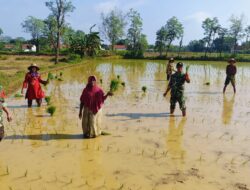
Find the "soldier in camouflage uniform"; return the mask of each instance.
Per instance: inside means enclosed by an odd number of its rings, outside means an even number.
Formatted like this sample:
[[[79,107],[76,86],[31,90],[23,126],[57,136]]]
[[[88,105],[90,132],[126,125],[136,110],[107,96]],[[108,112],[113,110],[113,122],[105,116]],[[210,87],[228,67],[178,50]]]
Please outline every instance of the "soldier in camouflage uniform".
[[[3,90],[1,85],[0,87],[0,142],[3,139],[4,135],[4,131],[3,116],[3,111],[5,112],[7,116],[7,120],[10,122],[12,119],[6,106],[5,100],[4,100],[6,96],[5,95],[5,94]]]
[[[184,94],[184,86],[185,82],[190,83],[189,73],[184,74],[183,71],[183,63],[179,62],[176,67],[177,68],[177,72],[171,76],[171,78],[167,89],[165,93],[164,94],[165,97],[171,89],[171,94],[170,105],[171,103],[170,110],[171,114],[173,114],[175,110],[176,104],[178,101],[181,110],[184,117],[186,116],[186,108]]]

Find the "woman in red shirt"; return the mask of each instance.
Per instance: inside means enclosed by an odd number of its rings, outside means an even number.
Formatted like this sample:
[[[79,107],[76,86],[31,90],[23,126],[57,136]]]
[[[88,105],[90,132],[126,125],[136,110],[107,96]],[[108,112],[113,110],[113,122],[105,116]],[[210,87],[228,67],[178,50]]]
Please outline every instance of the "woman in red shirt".
[[[45,94],[42,90],[40,83],[46,85],[47,83],[47,81],[43,81],[41,78],[40,74],[38,73],[39,69],[39,67],[35,64],[33,64],[29,67],[28,68],[29,72],[26,74],[25,79],[23,83],[22,94],[24,88],[27,88],[26,94],[25,98],[28,99],[28,107],[31,107],[32,105],[32,101],[35,99],[37,103],[38,107],[40,107],[42,102],[42,98],[46,97],[45,96]]]

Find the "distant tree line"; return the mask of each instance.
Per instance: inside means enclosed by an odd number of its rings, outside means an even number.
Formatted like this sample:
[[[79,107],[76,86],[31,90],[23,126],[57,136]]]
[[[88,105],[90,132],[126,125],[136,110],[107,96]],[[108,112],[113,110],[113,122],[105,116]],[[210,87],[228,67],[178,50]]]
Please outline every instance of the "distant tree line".
[[[71,0],[48,0],[44,5],[51,11],[46,19],[41,19],[30,16],[25,19],[21,24],[24,31],[30,34],[31,39],[27,41],[23,38],[12,39],[7,36],[3,36],[3,31],[0,27],[0,49],[3,49],[4,44],[9,43],[14,44],[16,50],[20,50],[20,45],[24,43],[30,43],[35,45],[37,53],[41,52],[54,52],[55,56],[55,63],[59,63],[59,55],[61,50],[67,50],[68,53],[80,55],[80,57],[89,56],[94,56],[105,49],[109,49],[111,52],[115,50],[115,45],[124,45],[126,48],[125,57],[142,58],[145,51],[152,51],[159,52],[160,56],[168,56],[168,52],[174,51],[179,53],[183,51],[200,52],[204,52],[204,58],[210,53],[215,52],[221,56],[225,52],[235,54],[239,52],[250,53],[250,25],[245,27],[245,19],[243,15],[239,17],[232,15],[229,20],[230,24],[229,28],[222,27],[217,17],[211,18],[207,18],[203,21],[201,26],[204,31],[204,38],[190,41],[188,45],[183,46],[184,32],[184,28],[181,22],[175,16],[166,21],[166,24],[156,31],[156,40],[154,45],[148,45],[146,34],[143,34],[143,20],[138,11],[131,9],[126,13],[116,9],[112,10],[106,14],[101,13],[101,23],[99,27],[99,32],[93,30],[96,25],[92,26],[86,34],[84,31],[73,29],[66,20],[67,16],[75,10]],[[103,45],[102,38],[109,42],[110,45]]]

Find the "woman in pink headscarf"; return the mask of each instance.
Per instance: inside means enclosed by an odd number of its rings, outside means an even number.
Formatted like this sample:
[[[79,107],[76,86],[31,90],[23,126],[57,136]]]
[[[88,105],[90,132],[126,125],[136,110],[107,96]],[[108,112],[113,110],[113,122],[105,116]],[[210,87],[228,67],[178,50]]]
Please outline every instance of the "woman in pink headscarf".
[[[94,138],[101,135],[100,119],[101,115],[101,109],[104,103],[108,96],[112,96],[112,92],[108,92],[105,96],[103,90],[99,87],[97,86],[96,81],[97,81],[95,76],[90,76],[88,79],[88,83],[84,89],[81,96],[80,100],[81,104],[80,105],[79,118],[82,119],[82,124],[83,134],[85,138]]]

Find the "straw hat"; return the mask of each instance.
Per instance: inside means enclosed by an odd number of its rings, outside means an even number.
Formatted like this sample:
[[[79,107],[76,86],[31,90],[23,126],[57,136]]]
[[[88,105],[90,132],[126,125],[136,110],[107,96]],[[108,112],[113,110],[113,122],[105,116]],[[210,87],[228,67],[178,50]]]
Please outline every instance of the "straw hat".
[[[169,61],[170,62],[174,62],[176,60],[174,58],[170,58]]]
[[[32,63],[28,68],[28,70],[31,70],[34,66],[37,70],[41,70],[40,69],[37,65],[38,64]]]
[[[230,58],[232,59],[229,59],[228,63],[236,63],[236,60],[234,58]]]

